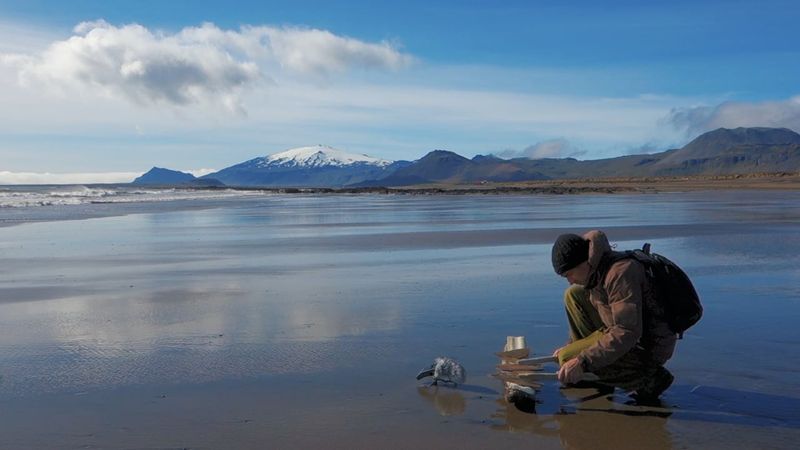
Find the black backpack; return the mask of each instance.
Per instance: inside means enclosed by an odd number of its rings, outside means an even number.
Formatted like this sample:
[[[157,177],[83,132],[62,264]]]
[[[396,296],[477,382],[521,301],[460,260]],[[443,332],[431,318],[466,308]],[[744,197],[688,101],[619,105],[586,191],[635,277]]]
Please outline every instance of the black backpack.
[[[653,284],[656,300],[664,307],[669,327],[682,338],[685,331],[699,321],[702,316],[703,310],[699,297],[690,279],[678,265],[661,255],[650,252],[650,244],[646,242],[641,250],[629,250],[624,252],[626,257],[635,259],[644,265],[648,277]]]

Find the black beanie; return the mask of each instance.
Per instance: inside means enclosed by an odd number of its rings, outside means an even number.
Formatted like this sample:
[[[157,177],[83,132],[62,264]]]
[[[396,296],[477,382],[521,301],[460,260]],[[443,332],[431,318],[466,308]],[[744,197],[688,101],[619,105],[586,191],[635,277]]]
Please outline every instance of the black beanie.
[[[553,246],[552,251],[552,262],[554,270],[557,274],[562,275],[569,270],[588,260],[589,246],[589,241],[575,234],[563,234],[558,237]]]

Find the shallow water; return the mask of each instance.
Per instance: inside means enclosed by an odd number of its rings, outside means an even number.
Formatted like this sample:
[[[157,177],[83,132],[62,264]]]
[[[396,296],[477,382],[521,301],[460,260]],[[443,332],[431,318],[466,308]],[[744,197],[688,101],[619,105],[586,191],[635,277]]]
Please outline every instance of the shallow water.
[[[702,192],[673,194],[580,196],[271,196],[158,203],[154,206],[103,205],[102,218],[79,220],[63,205],[26,215],[24,208],[0,210],[0,223],[20,223],[0,229],[0,441],[0,447],[249,447],[309,445],[346,448],[409,447],[421,444],[472,447],[531,445],[547,448],[659,448],[788,447],[800,437],[800,332],[800,196],[793,192]],[[537,354],[547,354],[564,342],[566,332],[560,296],[565,284],[549,267],[550,244],[559,233],[603,228],[620,249],[638,247],[645,241],[680,264],[692,277],[707,309],[703,320],[688,332],[668,366],[677,377],[661,408],[641,409],[625,404],[627,397],[619,391],[610,399],[589,390],[559,390],[557,384],[544,384],[536,414],[523,413],[501,401],[501,383],[490,377],[506,335],[524,335]],[[458,389],[421,387],[413,376],[438,355],[454,356],[468,368],[468,384]]]

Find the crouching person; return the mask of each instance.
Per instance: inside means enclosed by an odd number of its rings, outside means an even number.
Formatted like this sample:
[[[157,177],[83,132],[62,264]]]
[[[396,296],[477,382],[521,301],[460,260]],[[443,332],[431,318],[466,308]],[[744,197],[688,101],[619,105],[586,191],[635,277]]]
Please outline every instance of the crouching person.
[[[561,366],[557,377],[564,385],[578,382],[586,371],[598,376],[601,384],[632,391],[632,395],[638,402],[654,402],[672,384],[674,377],[663,365],[672,355],[678,337],[667,325],[664,311],[656,302],[652,286],[641,263],[612,250],[604,233],[600,231],[590,231],[584,235],[566,234],[559,236],[552,248],[552,262],[556,273],[566,278],[570,285],[565,292],[564,298],[569,326],[570,343],[555,352]]]

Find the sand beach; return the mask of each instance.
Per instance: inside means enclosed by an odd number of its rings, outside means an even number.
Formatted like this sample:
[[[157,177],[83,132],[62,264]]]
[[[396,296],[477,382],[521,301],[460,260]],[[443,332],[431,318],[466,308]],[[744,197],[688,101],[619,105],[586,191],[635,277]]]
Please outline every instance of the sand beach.
[[[49,213],[0,210],[7,220],[0,230],[0,445],[4,448],[459,448],[792,448],[800,436],[800,388],[797,383],[800,337],[794,327],[800,317],[800,199],[794,190],[699,190],[678,193],[565,195],[457,195],[311,194],[269,195],[108,206],[102,214],[70,216],[68,208]],[[549,265],[550,244],[558,233],[602,228],[619,248],[635,248],[646,242],[681,265],[693,278],[707,310],[704,319],[688,332],[668,366],[677,378],[660,407],[635,407],[623,391],[601,396],[594,389],[561,389],[556,382],[544,382],[535,413],[521,411],[503,401],[502,384],[491,375],[507,335],[524,335],[535,354],[547,354],[565,341],[566,328],[560,296],[566,286]],[[441,354],[458,359],[469,371],[465,385],[432,387],[414,376]]]

